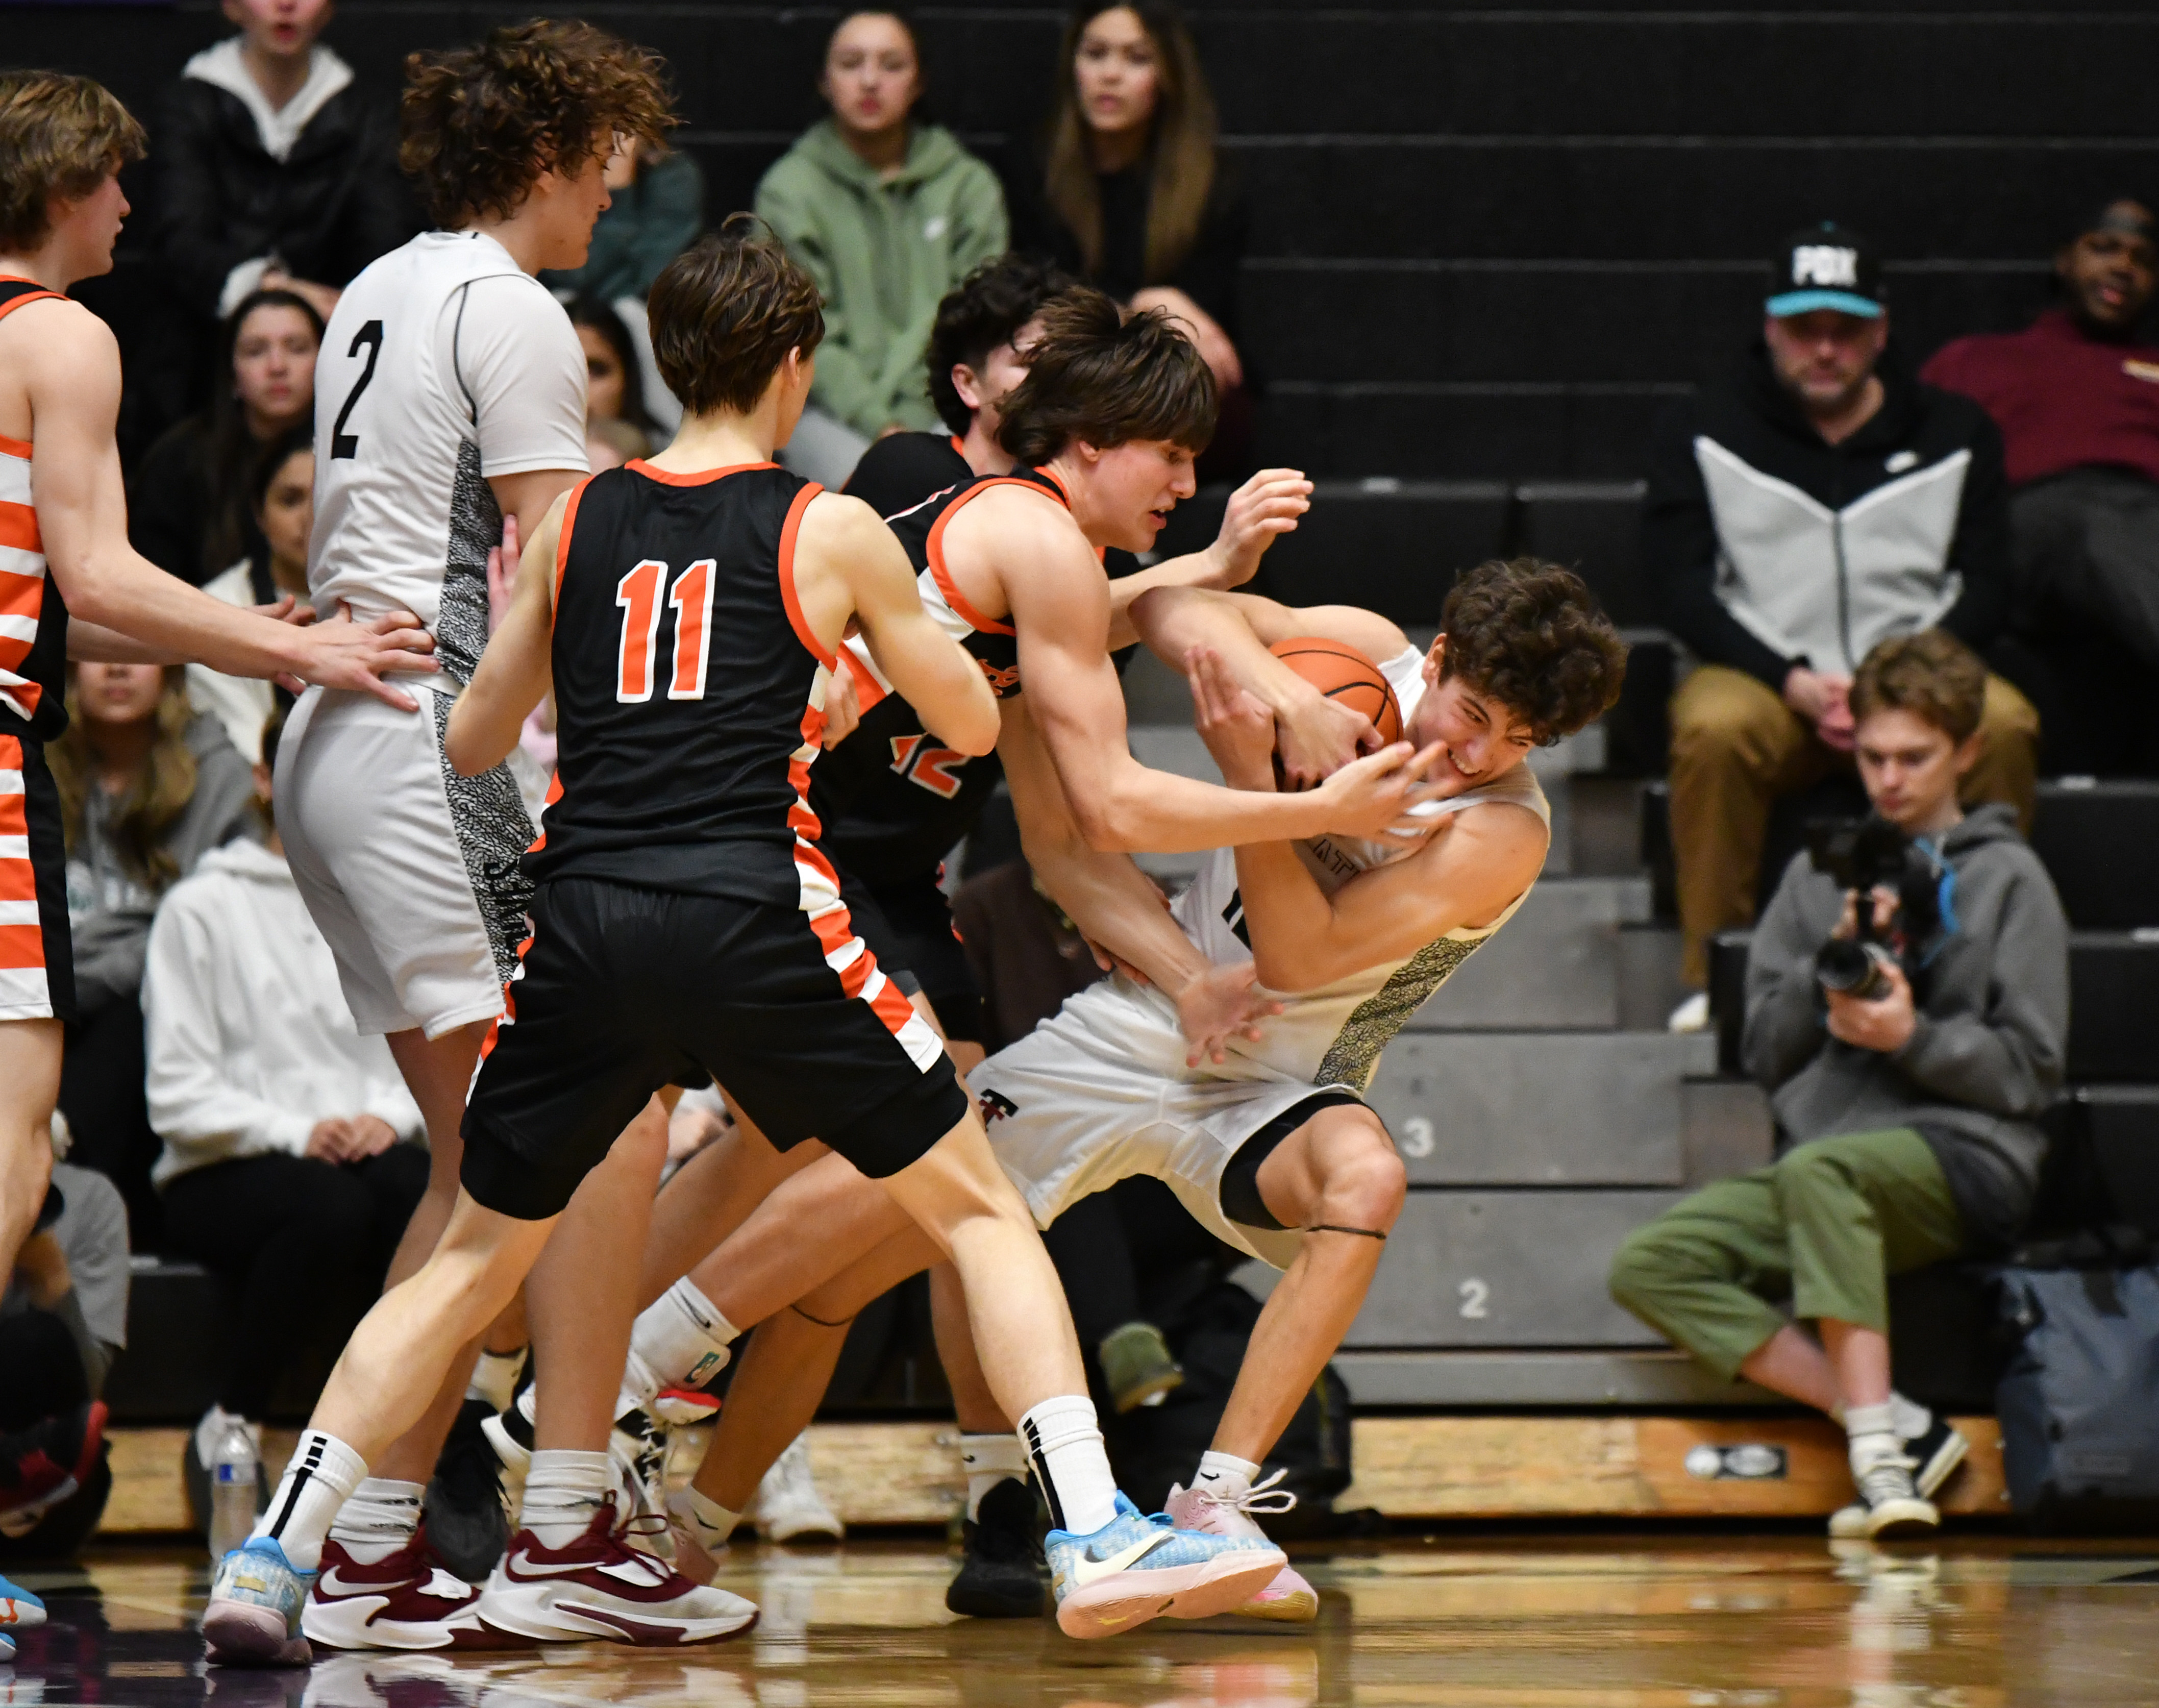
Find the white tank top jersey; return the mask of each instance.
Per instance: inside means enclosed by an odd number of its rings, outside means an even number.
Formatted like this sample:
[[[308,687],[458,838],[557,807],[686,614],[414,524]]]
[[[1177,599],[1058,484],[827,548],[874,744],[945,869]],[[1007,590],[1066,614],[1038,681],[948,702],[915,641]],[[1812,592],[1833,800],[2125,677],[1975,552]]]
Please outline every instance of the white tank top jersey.
[[[1529,892],[1527,887],[1493,923],[1477,930],[1456,928],[1405,958],[1386,960],[1311,991],[1281,996],[1285,1012],[1263,1022],[1261,1040],[1230,1043],[1233,1063],[1307,1083],[1366,1088],[1382,1050],[1411,1016],[1469,956],[1514,914]],[[1225,848],[1209,853],[1196,878],[1173,905],[1173,913],[1189,938],[1217,965],[1249,961],[1234,851]],[[1294,845],[1307,870],[1329,895],[1357,874],[1413,853],[1360,840],[1323,836]],[[1435,820],[1486,804],[1508,803],[1534,811],[1550,831],[1550,805],[1525,762],[1495,781],[1438,802]],[[1425,691],[1421,653],[1411,648],[1380,665],[1401,706],[1406,728]],[[1235,1065],[1211,1070],[1235,1075]]]
[[[401,610],[413,613],[435,637],[441,666],[460,682],[468,681],[487,637],[486,556],[500,541],[502,518],[488,479],[545,468],[585,472],[585,357],[565,310],[494,239],[478,233],[427,232],[369,266],[343,292],[326,333],[317,368],[315,516],[309,553],[311,598],[326,615],[343,601],[360,621]]]

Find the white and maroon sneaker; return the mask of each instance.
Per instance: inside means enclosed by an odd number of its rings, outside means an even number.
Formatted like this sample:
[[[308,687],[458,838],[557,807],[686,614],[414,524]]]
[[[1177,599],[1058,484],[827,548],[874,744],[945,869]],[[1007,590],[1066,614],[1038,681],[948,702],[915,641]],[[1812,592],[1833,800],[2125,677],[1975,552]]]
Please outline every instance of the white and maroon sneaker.
[[[1255,1512],[1287,1512],[1294,1507],[1297,1497],[1287,1489],[1275,1487],[1285,1473],[1280,1470],[1234,1498],[1224,1498],[1198,1487],[1188,1490],[1173,1484],[1164,1509],[1177,1528],[1218,1535],[1266,1539],[1266,1534],[1251,1515]],[[1302,1576],[1286,1564],[1266,1586],[1233,1611],[1233,1616],[1304,1623],[1316,1619],[1318,1606],[1316,1592]]]
[[[344,1650],[392,1649],[500,1648],[513,1645],[481,1624],[476,1610],[481,1592],[444,1568],[428,1546],[424,1525],[398,1550],[372,1564],[359,1562],[334,1539],[324,1545],[320,1571],[302,1614],[302,1629],[309,1643]]]
[[[518,1531],[482,1593],[478,1610],[483,1623],[504,1633],[541,1642],[608,1640],[641,1646],[672,1647],[715,1642],[747,1632],[758,1621],[757,1606],[729,1592],[693,1582],[655,1556],[628,1545],[612,1502],[597,1510],[585,1532],[564,1549],[547,1549],[528,1529]]]

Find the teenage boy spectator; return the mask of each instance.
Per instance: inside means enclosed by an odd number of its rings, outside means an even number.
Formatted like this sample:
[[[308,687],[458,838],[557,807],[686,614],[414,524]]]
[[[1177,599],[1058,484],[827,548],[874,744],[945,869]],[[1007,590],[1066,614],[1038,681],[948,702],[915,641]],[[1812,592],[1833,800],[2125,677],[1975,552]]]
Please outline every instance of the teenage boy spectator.
[[[693,242],[704,229],[704,181],[694,158],[660,143],[635,143],[617,148],[604,173],[611,203],[598,217],[585,265],[574,270],[543,270],[539,277],[552,291],[610,304],[627,297],[643,299],[665,265]]]
[[[809,406],[780,456],[790,468],[838,490],[872,442],[888,432],[936,427],[924,385],[924,352],[940,298],[978,263],[1007,249],[1008,224],[997,176],[943,127],[910,121],[924,86],[915,41],[906,23],[889,12],[863,10],[845,16],[831,37],[819,85],[832,115],[812,127],[765,175],[756,193],[755,209],[819,287],[826,320]]]
[[[241,1421],[256,1435],[284,1364],[319,1325],[324,1306],[357,1275],[372,1293],[426,1186],[429,1168],[419,1112],[382,1038],[358,1034],[339,988],[333,957],[295,887],[269,807],[281,713],[272,714],[261,733],[262,759],[252,768],[253,798],[267,841],[237,839],[211,852],[166,896],[150,931],[142,991],[150,1119],[164,1146],[153,1174],[165,1205],[166,1247],[199,1260],[230,1283],[239,1305],[214,1404],[191,1434],[183,1460],[191,1496],[206,1508],[210,1467],[224,1431]]]
[[[1876,253],[1858,234],[1828,223],[1794,235],[1774,256],[1761,339],[1728,380],[1666,417],[1653,451],[1643,549],[1670,627],[1701,662],[1672,699],[1671,815],[1686,985],[1701,992],[1708,937],[1751,920],[1772,805],[1851,764],[1851,681],[1860,660],[1882,639],[1937,624],[1980,650],[1994,641],[2006,619],[2007,566],[2000,437],[1976,405],[1917,383],[1885,350],[1889,329]],[[2034,793],[2037,717],[2007,682],[1990,677],[1967,800],[2011,801],[2027,818]],[[1697,993],[1671,1017],[1675,1030],[1706,1025],[1706,998]]]
[[[1618,1302],[1727,1379],[1741,1375],[1844,1421],[1860,1503],[1832,1519],[1832,1535],[1870,1535],[1936,1524],[1929,1497],[1965,1454],[1957,1432],[1890,1390],[1887,1281],[1889,1276],[1942,1260],[2006,1250],[2029,1212],[2045,1142],[2037,1121],[2062,1084],[2068,1007],[2068,926],[2048,876],[2001,804],[1963,811],[1957,784],[1980,758],[1986,672],[1967,648],[1938,629],[1882,641],[1864,661],[1851,691],[1858,768],[1876,813],[1911,839],[1935,918],[1914,912],[1913,882],[1858,897],[1800,855],[1789,867],[1753,942],[1747,981],[1744,1057],[1794,1146],[1774,1165],[1707,1187],[1628,1238],[1614,1259],[1610,1286]],[[1851,939],[1859,908],[1870,908],[1896,955],[1872,1000],[1825,987],[1816,958],[1830,939]],[[1791,1317],[1817,1324],[1819,1345],[1771,1302],[1789,1294]]]
[[[241,33],[194,55],[166,97],[155,131],[155,239],[164,274],[184,302],[206,322],[226,317],[245,296],[262,287],[287,286],[309,299],[326,321],[341,287],[371,260],[406,241],[421,225],[396,169],[394,106],[357,85],[345,61],[317,39],[331,18],[331,0],[223,0],[224,14]]]
[[[2150,688],[2159,671],[2159,348],[2137,337],[2159,280],[2159,230],[2146,203],[2120,197],[2096,210],[2053,259],[2061,299],[2022,333],[1969,337],[1944,346],[1921,371],[1925,380],[1976,400],[2003,433],[2015,575],[2011,621],[2020,647],[2037,655],[2030,684],[2046,715],[2049,753],[2075,757],[2074,769],[2159,775],[2159,717]]]

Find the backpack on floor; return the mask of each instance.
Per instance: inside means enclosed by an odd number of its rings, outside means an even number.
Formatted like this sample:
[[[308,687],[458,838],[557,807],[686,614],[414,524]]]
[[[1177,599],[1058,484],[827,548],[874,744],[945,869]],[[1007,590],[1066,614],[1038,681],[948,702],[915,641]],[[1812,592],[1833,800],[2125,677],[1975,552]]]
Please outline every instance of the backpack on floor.
[[[2159,1267],[2039,1268],[2009,1265],[1998,1271],[2002,1321],[2017,1343],[1996,1395],[2006,1482],[2015,1511],[2042,1531],[2149,1531],[2159,1524]]]

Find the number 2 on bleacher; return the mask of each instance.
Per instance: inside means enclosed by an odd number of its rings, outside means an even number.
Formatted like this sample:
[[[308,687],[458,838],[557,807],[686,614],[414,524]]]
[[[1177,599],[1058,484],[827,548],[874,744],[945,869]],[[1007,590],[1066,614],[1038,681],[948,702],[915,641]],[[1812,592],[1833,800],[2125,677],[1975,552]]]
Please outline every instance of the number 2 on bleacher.
[[[1457,1314],[1463,1319],[1486,1319],[1489,1315],[1488,1306],[1490,1292],[1489,1285],[1481,1279],[1472,1277],[1459,1283],[1457,1292],[1462,1302]]]
[[[619,644],[616,699],[624,704],[650,701],[654,690],[654,659],[662,603],[658,593],[668,567],[657,560],[644,560],[619,579],[615,602],[624,613]],[[676,612],[672,675],[666,694],[669,699],[702,699],[706,686],[714,559],[696,560],[675,581],[665,603]]]

